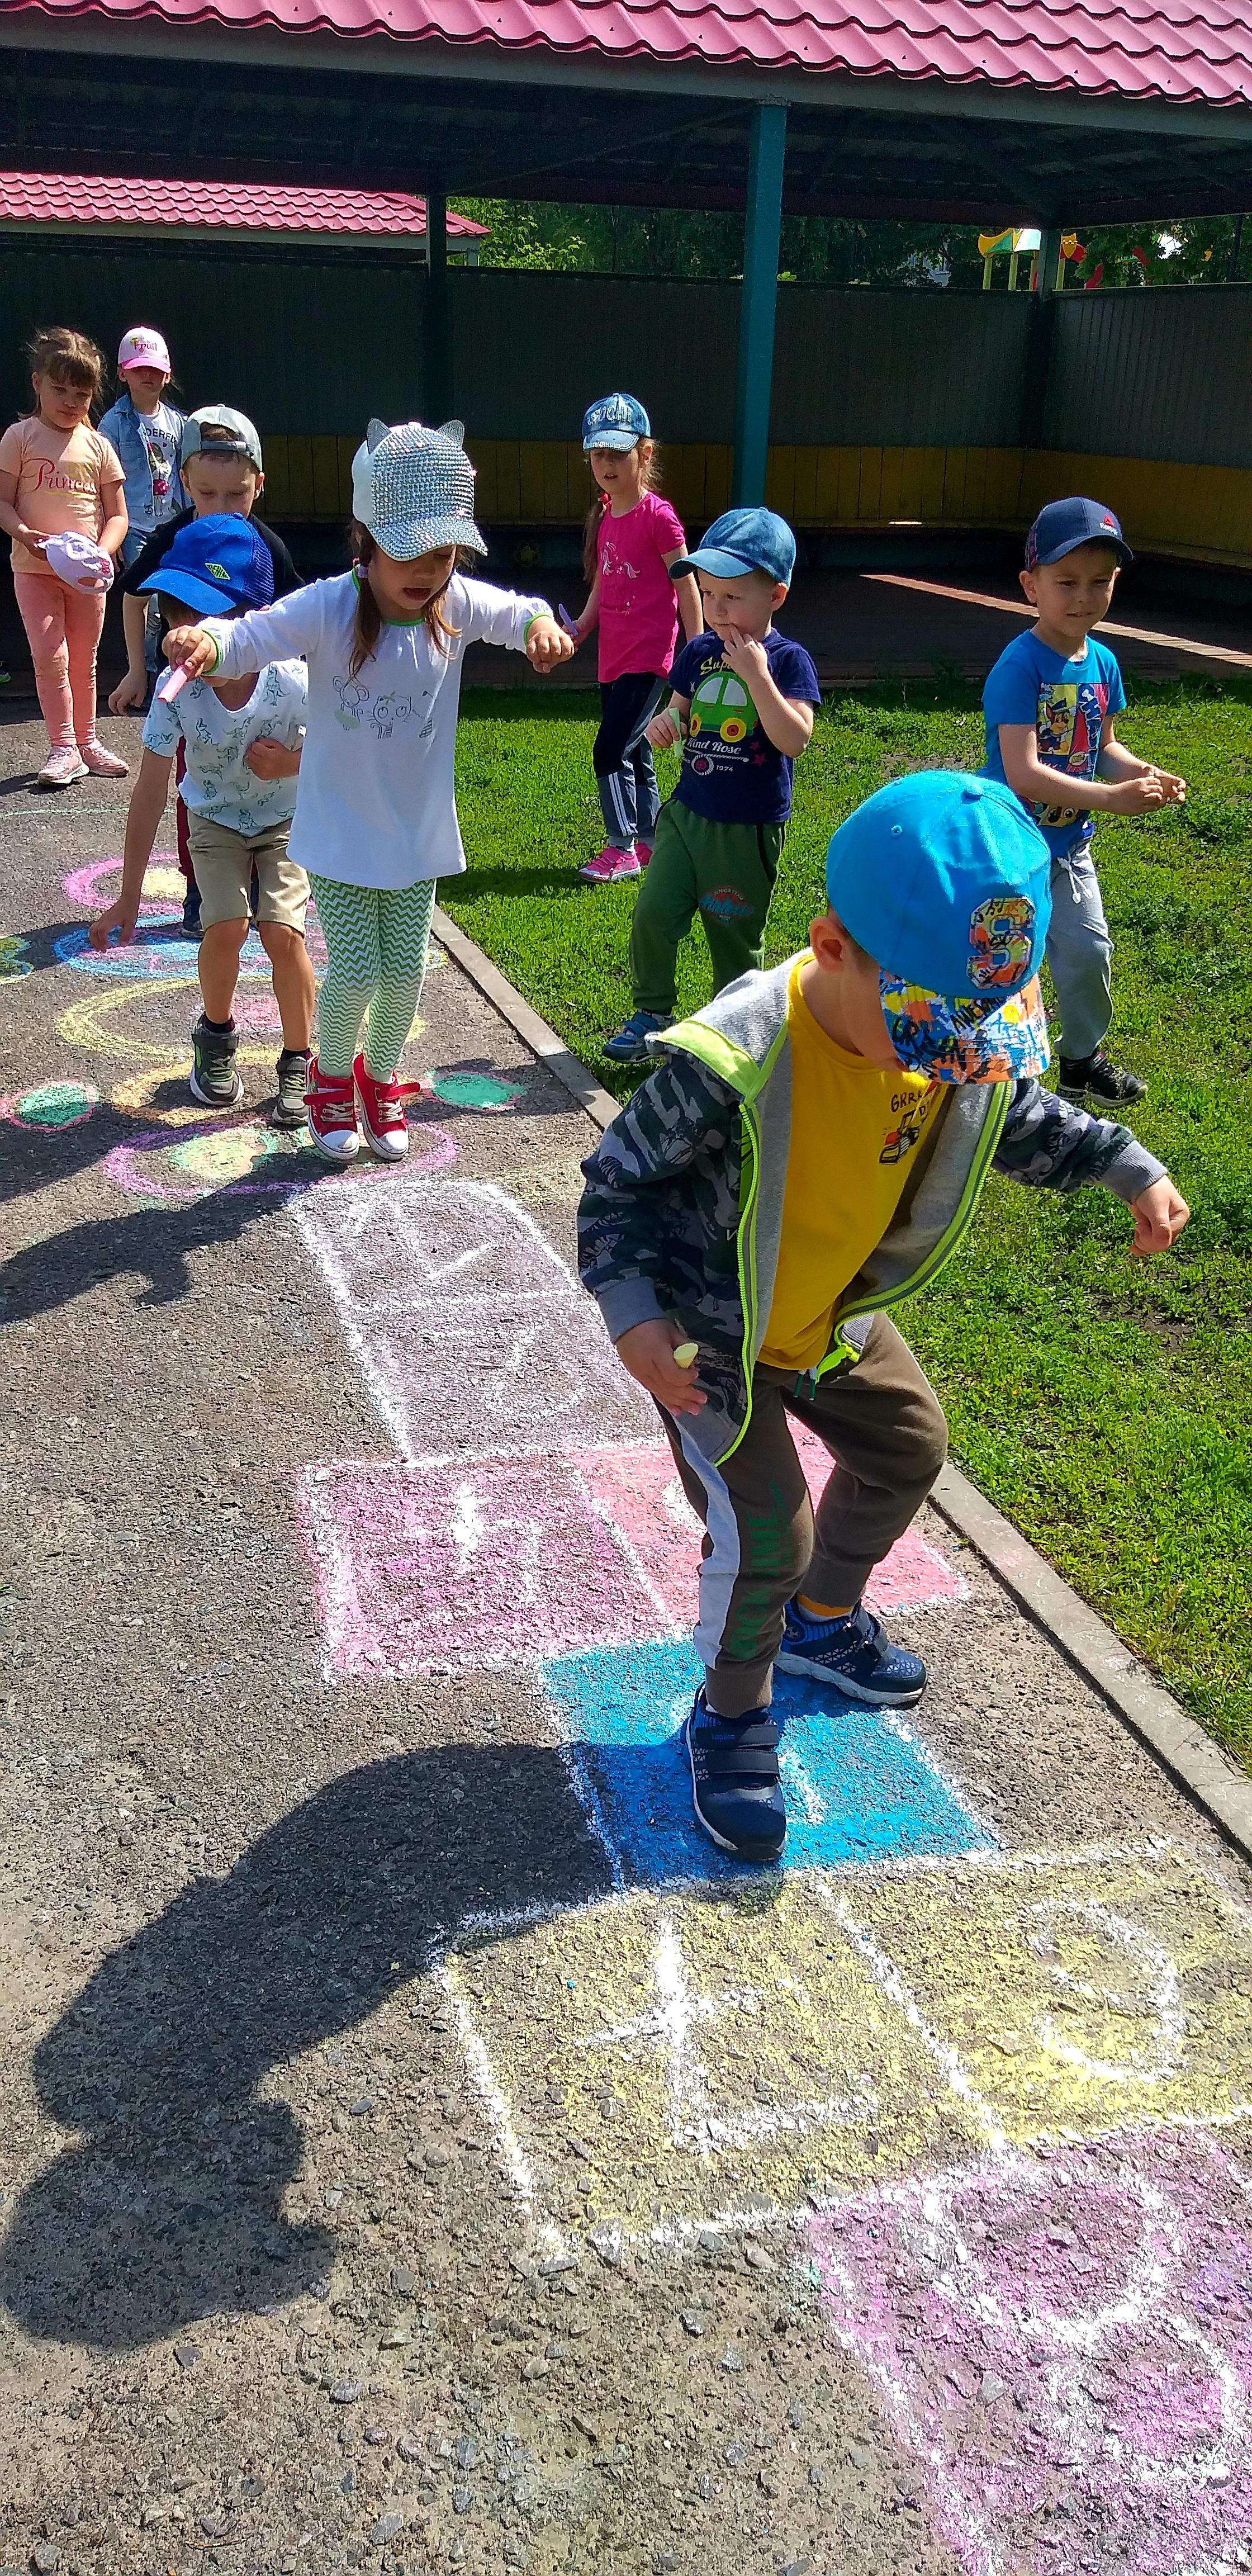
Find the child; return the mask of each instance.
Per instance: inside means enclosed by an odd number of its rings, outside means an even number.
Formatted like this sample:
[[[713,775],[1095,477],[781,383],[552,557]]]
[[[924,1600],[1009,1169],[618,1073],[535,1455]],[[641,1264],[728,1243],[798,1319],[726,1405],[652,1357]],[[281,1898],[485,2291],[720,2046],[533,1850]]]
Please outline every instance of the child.
[[[775,1663],[873,1705],[908,1707],[927,1682],[923,1661],[890,1643],[861,1600],[865,1579],[919,1509],[944,1458],[946,1427],[937,1400],[890,1317],[905,1295],[931,1281],[960,1241],[991,1165],[1029,1185],[1067,1190],[1099,1181],[1131,1207],[1138,1253],[1166,1248],[1189,1214],[1161,1167],[1128,1132],[1041,1092],[1048,1045],[1037,981],[1049,916],[1049,851],[1006,786],[945,771],[907,776],[876,792],[833,836],[827,857],[828,910],[812,924],[809,952],[742,983],[664,1037],[664,1058],[586,1161],[579,1265],[626,1367],[657,1403],[687,1496],[706,1525],[696,1645],[707,1671],[685,1731],[696,1819],[721,1847],[749,1859],[775,1859],[786,1836],[770,1678]],[[814,1522],[787,1415],[817,1434],[837,1458]],[[677,1351],[698,1340],[699,1360],[680,1367]]]
[[[1089,1096],[1103,1105],[1125,1105],[1143,1096],[1146,1086],[1138,1075],[1109,1061],[1102,1044],[1112,1018],[1110,965],[1112,945],[1090,852],[1098,812],[1141,813],[1186,798],[1184,780],[1138,759],[1116,739],[1115,720],[1127,704],[1117,659],[1090,631],[1108,614],[1120,568],[1133,559],[1113,511],[1079,496],[1047,505],[1029,530],[1021,586],[1038,613],[1035,625],[1016,636],[994,666],[985,686],[986,776],[1006,781],[1032,810],[1051,852],[1052,923],[1047,948],[1061,1019],[1059,1095],[1079,1105]],[[1052,774],[1059,770],[1066,780],[1059,798]]]
[[[96,735],[96,655],[104,619],[106,587],[90,592],[60,580],[44,558],[47,537],[75,531],[115,557],[127,534],[123,465],[110,441],[90,426],[90,413],[102,390],[105,362],[100,349],[81,332],[60,326],[38,330],[27,349],[35,398],[35,412],[10,425],[0,440],[0,527],[11,536],[14,586],[32,656],[40,708],[48,729],[50,748],[37,782],[44,789],[61,789],[86,776],[125,777],[128,765],[101,745]]]
[[[309,672],[308,726],[292,838],[292,852],[308,869],[329,956],[319,1001],[318,1052],[309,1066],[308,1119],[314,1142],[328,1162],[344,1165],[358,1154],[357,1118],[376,1157],[397,1163],[408,1150],[403,1100],[418,1088],[395,1074],[421,994],[436,878],[465,868],[454,800],[455,733],[462,658],[468,643],[485,639],[524,651],[542,672],[573,650],[545,601],[496,590],[457,573],[458,550],[487,551],[471,515],[474,479],[458,422],[438,432],[415,422],[390,429],[374,420],[353,462],[355,568],[234,623],[175,629],[165,639],[166,654],[197,675],[234,679],[278,655],[305,654]]]
[[[126,332],[118,350],[117,372],[123,386],[117,400],[102,417],[98,433],[110,440],[122,462],[129,527],[119,558],[123,571],[131,568],[152,532],[174,517],[179,507],[178,474],[184,415],[162,399],[172,375],[168,348],[161,334],[142,325]]]
[[[302,582],[283,540],[255,516],[255,504],[265,486],[260,436],[247,416],[225,405],[200,407],[184,423],[180,441],[181,481],[187,504],[176,517],[160,524],[132,564],[123,581],[123,623],[129,658],[127,674],[110,696],[109,705],[115,713],[144,704],[150,680],[145,666],[146,592],[177,535],[197,517],[230,513],[251,519],[270,556],[273,570],[273,598],[283,597],[300,588]],[[184,938],[199,939],[202,915],[187,843],[186,809],[180,797],[177,807],[178,859],[188,888],[182,922]],[[177,776],[182,783],[183,751],[180,743]]]
[[[671,579],[671,568],[685,552],[685,533],[672,507],[656,490],[656,450],[644,406],[631,396],[613,394],[590,405],[583,419],[583,448],[601,492],[585,521],[583,568],[592,589],[572,633],[576,646],[598,625],[601,720],[592,758],[606,831],[606,846],[577,872],[588,883],[603,884],[638,876],[651,860],[659,802],[646,728],[656,710],[673,658],[679,615],[688,641],[699,634],[702,622],[697,584],[689,574]]]
[[[91,944],[104,950],[115,927],[124,943],[134,935],[145,871],[166,802],[172,758],[181,743],[186,746],[186,766],[179,793],[188,810],[190,846],[205,916],[198,966],[204,1009],[193,1030],[192,1096],[209,1108],[232,1108],[244,1088],[234,1063],[239,1040],[232,1016],[240,953],[249,928],[250,887],[255,874],[258,933],[269,958],[283,1029],[273,1124],[288,1128],[302,1127],[315,987],[304,938],[308,877],[287,855],[308,686],[302,663],[288,659],[262,668],[258,679],[194,680],[168,702],[155,697],[144,728],[144,753],[128,814],[121,895],[91,926]],[[272,600],[271,558],[256,528],[240,516],[212,515],[190,521],[176,536],[149,588],[160,592],[164,616],[185,621],[187,610],[233,616]]]
[[[683,741],[683,766],[677,787],[661,812],[652,864],[636,905],[630,939],[630,967],[635,1009],[623,1028],[606,1042],[605,1056],[622,1063],[646,1059],[651,1039],[674,1016],[678,947],[699,908],[712,959],[715,992],[762,961],[765,926],[791,808],[793,759],[807,747],[821,690],[808,652],[775,632],[771,616],[786,598],[795,562],[795,540],[785,521],[763,508],[736,508],[717,519],[694,554],[678,562],[677,573],[697,570],[706,630],[684,648],[673,665],[671,703],[646,729],[658,747]]]

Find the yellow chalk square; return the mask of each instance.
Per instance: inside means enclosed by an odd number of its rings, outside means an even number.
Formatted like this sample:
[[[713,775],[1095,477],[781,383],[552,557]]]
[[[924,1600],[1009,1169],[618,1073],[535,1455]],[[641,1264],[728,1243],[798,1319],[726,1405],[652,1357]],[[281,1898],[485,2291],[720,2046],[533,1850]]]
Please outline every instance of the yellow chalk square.
[[[978,2096],[1010,2139],[1023,2143],[1063,2132],[1087,2135],[1126,2123],[1235,2113],[1252,2103],[1252,1941],[1233,1905],[1180,1853],[1164,1850],[1141,1857],[1081,1858],[919,1874],[842,1890],[849,1915],[893,1965],[937,2037],[954,2051]]]

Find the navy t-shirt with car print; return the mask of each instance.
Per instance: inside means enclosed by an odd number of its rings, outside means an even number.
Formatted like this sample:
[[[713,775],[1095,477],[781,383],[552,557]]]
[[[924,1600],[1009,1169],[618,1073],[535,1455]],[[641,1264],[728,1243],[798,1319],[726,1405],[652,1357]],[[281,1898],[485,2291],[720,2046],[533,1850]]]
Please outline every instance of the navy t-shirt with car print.
[[[675,659],[670,675],[673,692],[690,704],[677,799],[694,812],[715,822],[755,824],[785,822],[791,813],[793,760],[774,747],[760,722],[749,688],[725,663],[721,639],[708,631],[687,644]],[[762,639],[772,679],[783,698],[820,704],[820,689],[814,663],[804,648],[772,630]]]

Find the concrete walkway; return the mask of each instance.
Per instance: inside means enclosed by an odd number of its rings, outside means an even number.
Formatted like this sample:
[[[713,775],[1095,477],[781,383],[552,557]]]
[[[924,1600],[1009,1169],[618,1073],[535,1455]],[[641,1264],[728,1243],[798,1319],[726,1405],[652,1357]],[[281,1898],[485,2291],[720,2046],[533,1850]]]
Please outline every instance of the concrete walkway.
[[[125,788],[33,798],[35,728],[9,728],[1,783],[5,1406],[0,2334],[1,2566],[146,2576],[375,2568],[838,2576],[1226,2576],[1252,2527],[1247,2219],[1252,1943],[1248,1876],[975,1555],[930,1513],[875,1578],[877,1601],[930,1659],[933,1685],[905,1726],[788,1682],[791,1842],[781,1871],[724,1865],[692,1831],[672,1730],[691,1690],[692,1533],[648,1412],[614,1362],[570,1269],[579,1166],[593,1123],[448,957],[435,970],[410,1062],[437,1075],[403,1174],[326,1175],[264,1126],[278,1040],[260,967],[242,985],[248,1105],[225,1120],[200,1115],[184,1089],[195,974],[159,878],[141,945],[96,962],[82,926],[116,884]]]

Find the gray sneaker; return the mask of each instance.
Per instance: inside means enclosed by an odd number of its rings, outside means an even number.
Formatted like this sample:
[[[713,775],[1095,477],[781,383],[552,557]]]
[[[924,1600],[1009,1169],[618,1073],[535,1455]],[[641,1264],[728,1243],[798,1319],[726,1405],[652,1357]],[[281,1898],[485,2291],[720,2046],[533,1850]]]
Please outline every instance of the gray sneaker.
[[[243,1097],[243,1085],[234,1061],[239,1042],[238,1032],[233,1024],[226,1030],[210,1028],[203,1013],[193,1028],[194,1063],[190,1077],[190,1088],[194,1098],[213,1109],[227,1109],[237,1104]]]
[[[277,1096],[270,1122],[274,1127],[290,1130],[304,1129],[308,1124],[305,1095],[310,1051],[283,1048],[277,1062]]]

